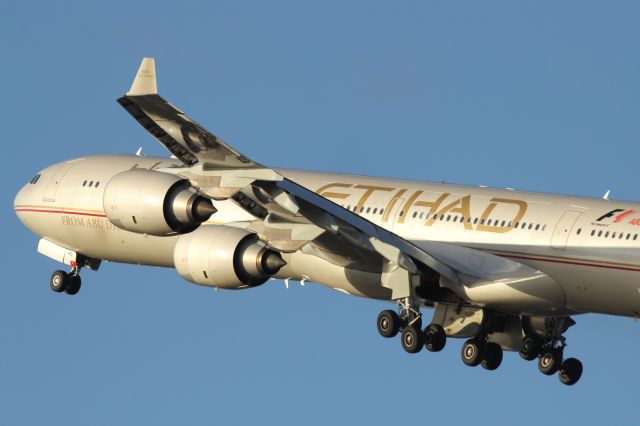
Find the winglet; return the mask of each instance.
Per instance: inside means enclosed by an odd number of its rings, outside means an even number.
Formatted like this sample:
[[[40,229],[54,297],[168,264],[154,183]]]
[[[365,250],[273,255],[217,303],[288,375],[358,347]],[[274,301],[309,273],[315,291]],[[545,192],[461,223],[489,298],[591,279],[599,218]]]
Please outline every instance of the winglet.
[[[143,58],[135,78],[129,92],[126,93],[127,96],[133,96],[157,94],[157,88],[155,66],[154,58]]]

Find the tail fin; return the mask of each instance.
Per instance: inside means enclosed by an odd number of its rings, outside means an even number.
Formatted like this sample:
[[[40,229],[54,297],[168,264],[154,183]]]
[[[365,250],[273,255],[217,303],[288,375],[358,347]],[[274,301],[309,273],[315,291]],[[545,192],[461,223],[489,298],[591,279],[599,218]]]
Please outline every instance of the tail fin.
[[[157,87],[155,67],[155,63],[154,58],[143,58],[135,78],[129,92],[125,95],[131,96],[148,95],[157,94]]]

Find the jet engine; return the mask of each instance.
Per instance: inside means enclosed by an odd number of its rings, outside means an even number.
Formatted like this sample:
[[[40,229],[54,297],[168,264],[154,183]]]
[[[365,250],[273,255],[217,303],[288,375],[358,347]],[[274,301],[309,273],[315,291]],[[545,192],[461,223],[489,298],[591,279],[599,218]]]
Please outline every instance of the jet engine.
[[[144,169],[133,169],[115,175],[106,185],[103,197],[104,210],[108,219],[116,226],[128,231],[159,236],[187,233],[196,229],[212,215],[216,210],[210,199],[203,197],[191,185],[188,179],[166,173]]]
[[[175,268],[182,278],[196,284],[218,288],[229,289],[239,289],[261,285],[271,276],[277,273],[286,263],[278,253],[267,248],[258,238],[256,234],[246,230],[222,225],[203,226],[194,232],[179,237],[174,250],[174,260]]]

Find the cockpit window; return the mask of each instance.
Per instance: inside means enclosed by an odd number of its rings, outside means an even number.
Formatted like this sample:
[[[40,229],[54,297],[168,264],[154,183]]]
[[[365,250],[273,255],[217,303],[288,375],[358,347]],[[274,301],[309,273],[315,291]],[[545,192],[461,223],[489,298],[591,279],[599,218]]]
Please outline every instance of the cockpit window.
[[[31,179],[29,183],[32,184],[36,184],[39,179],[41,176],[41,174],[39,173],[37,174]]]

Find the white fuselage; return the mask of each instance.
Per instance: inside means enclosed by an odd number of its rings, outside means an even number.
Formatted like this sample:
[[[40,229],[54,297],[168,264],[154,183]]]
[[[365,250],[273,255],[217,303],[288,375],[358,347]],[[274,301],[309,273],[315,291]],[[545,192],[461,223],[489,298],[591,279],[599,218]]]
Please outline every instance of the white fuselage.
[[[477,249],[522,263],[547,274],[557,282],[559,301],[567,313],[594,312],[627,316],[640,316],[640,204],[636,203],[434,183],[281,169],[279,173],[334,202],[420,246],[421,241],[440,241]],[[58,245],[93,258],[120,262],[173,267],[173,250],[177,236],[157,237],[133,233],[117,228],[104,215],[103,190],[114,175],[134,167],[154,169],[176,164],[176,159],[130,156],[96,156],[67,161],[44,169],[36,183],[24,185],[15,199],[15,209],[20,219],[35,233]],[[367,297],[386,298],[389,292],[381,291],[378,282],[364,272],[350,271],[305,253],[286,254],[287,265],[277,276],[281,278],[306,279],[349,293]],[[256,219],[232,200],[214,202],[218,211],[206,224],[246,223]],[[346,273],[362,275],[357,280],[344,278]]]

